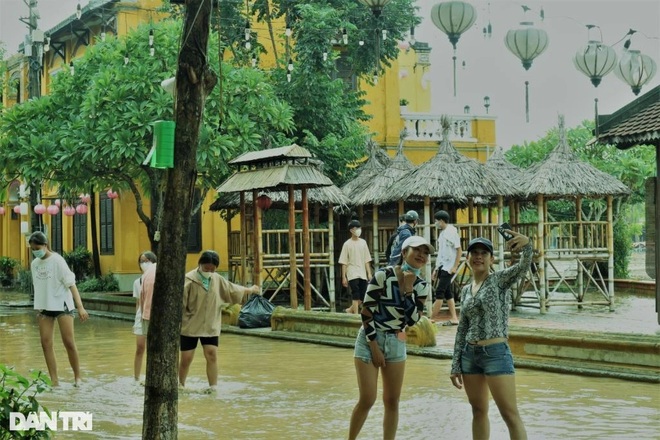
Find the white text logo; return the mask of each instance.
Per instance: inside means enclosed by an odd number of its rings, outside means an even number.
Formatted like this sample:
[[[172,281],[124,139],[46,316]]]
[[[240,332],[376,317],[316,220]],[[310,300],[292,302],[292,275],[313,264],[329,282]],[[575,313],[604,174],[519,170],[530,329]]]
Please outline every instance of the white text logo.
[[[47,428],[53,431],[63,430],[64,431],[91,431],[93,426],[93,417],[91,412],[70,412],[62,411],[49,414],[45,412],[30,412],[27,416],[19,412],[10,412],[10,423],[9,425],[10,431],[24,431],[34,429],[41,432]]]

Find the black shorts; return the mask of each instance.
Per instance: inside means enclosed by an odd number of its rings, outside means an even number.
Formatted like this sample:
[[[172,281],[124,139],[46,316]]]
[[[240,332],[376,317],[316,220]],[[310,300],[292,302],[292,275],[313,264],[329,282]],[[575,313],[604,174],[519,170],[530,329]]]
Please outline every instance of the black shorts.
[[[64,302],[63,308],[64,310],[55,311],[49,310],[40,310],[39,312],[39,316],[43,317],[47,317],[56,319],[63,315],[68,315],[73,317],[74,316],[74,312],[73,311],[68,309],[68,306]]]
[[[352,300],[356,300],[363,301],[366,291],[368,283],[365,279],[357,278],[348,281],[351,292]]]
[[[437,287],[435,295],[435,300],[448,300],[453,299],[453,293],[451,288],[451,284],[453,275],[441,268],[439,269]]]
[[[180,351],[188,351],[196,349],[198,341],[199,340],[202,346],[207,345],[212,345],[218,348],[219,340],[219,336],[209,337],[197,337],[180,335]]]

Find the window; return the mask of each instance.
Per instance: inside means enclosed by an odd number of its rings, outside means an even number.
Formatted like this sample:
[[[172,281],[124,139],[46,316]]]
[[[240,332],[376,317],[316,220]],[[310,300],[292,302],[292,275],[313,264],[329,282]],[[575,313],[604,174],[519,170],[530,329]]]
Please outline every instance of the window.
[[[202,234],[201,227],[201,215],[202,209],[200,208],[195,214],[191,216],[188,234],[188,244],[187,249],[189,253],[197,253],[201,252],[201,238]],[[193,202],[193,206],[195,206],[199,203],[200,199],[200,192],[197,188],[194,193]]]
[[[51,221],[50,226],[50,245],[53,250],[61,255],[63,253],[62,234],[62,214],[57,215],[51,215],[50,217]]]
[[[113,205],[113,199],[108,198],[107,193],[100,193],[99,201],[100,213],[100,251],[101,255],[114,255],[114,244]]]
[[[77,214],[73,216],[73,249],[80,247],[87,249],[87,215],[81,215]]]
[[[344,53],[341,53],[339,58],[336,61],[336,66],[337,72],[333,75],[333,79],[339,78],[343,80],[346,85],[349,89],[354,91],[357,90],[357,78],[353,71],[352,67],[348,61]]]

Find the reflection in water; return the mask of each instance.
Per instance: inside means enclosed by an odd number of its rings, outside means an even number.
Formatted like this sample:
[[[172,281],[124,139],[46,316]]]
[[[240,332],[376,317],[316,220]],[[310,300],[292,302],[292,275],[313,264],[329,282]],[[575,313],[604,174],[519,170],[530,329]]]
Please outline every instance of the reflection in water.
[[[179,439],[346,439],[350,413],[358,396],[351,350],[252,337],[222,334],[219,352],[219,393],[213,396],[201,394],[206,385],[205,363],[200,352],[191,367],[188,390],[179,396]],[[519,405],[530,439],[652,439],[657,437],[660,408],[657,385],[559,374],[519,369],[517,376]],[[93,433],[59,432],[55,438],[89,438],[118,439],[141,438],[143,388],[132,380],[132,365],[135,342],[130,323],[93,317],[86,324],[76,323],[76,337],[82,365],[84,385],[80,390],[70,386],[73,378],[61,343],[55,344],[62,386],[42,396],[41,400],[50,410],[71,411],[89,411],[93,413]],[[471,412],[464,393],[453,388],[449,380],[450,361],[409,356],[402,396],[399,439],[470,439]],[[25,309],[0,308],[0,362],[15,365],[20,372],[27,373],[30,368],[45,369],[34,315]],[[362,432],[364,439],[378,438],[382,433],[382,403],[377,401]],[[492,402],[491,407],[491,439],[508,439],[506,428]]]

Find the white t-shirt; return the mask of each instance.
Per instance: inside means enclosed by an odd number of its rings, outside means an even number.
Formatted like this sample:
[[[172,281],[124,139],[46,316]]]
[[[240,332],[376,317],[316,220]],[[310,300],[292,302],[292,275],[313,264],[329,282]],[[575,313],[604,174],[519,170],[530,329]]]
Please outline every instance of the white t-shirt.
[[[436,268],[442,267],[447,271],[453,267],[455,263],[457,255],[457,250],[460,246],[460,239],[457,228],[449,223],[440,233],[437,240],[437,251]]]
[[[69,288],[75,284],[75,275],[69,268],[63,257],[56,253],[52,252],[50,256],[45,259],[35,258],[31,264],[31,272],[34,288],[34,310],[64,311],[64,303],[69,310],[75,310],[72,294]]]
[[[342,247],[341,253],[338,261],[340,265],[347,265],[346,274],[349,281],[357,278],[367,280],[366,264],[372,261],[367,243],[364,239],[358,238],[358,240],[354,240],[351,238],[346,241]]]

